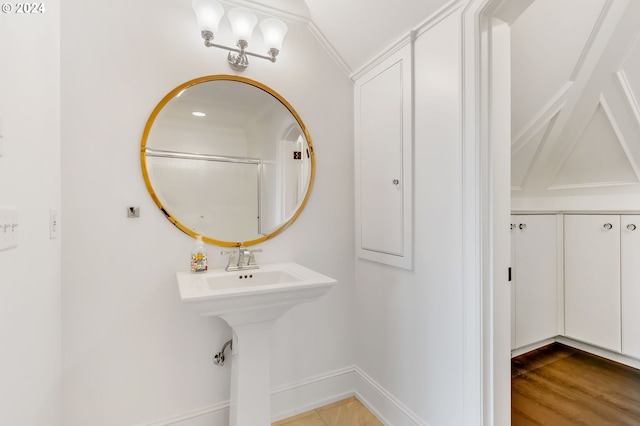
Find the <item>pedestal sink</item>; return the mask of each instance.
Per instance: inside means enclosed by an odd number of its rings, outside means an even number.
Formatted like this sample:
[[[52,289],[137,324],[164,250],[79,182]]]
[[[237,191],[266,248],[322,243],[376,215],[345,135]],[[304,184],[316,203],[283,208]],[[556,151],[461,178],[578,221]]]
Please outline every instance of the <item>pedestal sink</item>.
[[[325,294],[337,281],[296,263],[262,264],[259,269],[229,272],[222,269],[202,273],[178,272],[177,277],[181,300],[202,315],[220,317],[233,328],[233,357],[231,363],[231,393],[230,426],[267,426],[271,424],[270,403],[270,381],[269,332],[275,321],[292,306],[314,300]]]

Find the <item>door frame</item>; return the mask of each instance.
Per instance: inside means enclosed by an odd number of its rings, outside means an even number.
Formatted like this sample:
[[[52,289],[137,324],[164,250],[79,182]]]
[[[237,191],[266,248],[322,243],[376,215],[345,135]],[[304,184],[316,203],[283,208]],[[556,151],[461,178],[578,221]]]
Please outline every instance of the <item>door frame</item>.
[[[465,425],[510,425],[511,397],[510,366],[510,337],[511,299],[508,278],[508,267],[510,263],[510,83],[509,72],[510,58],[509,47],[510,39],[508,23],[512,23],[534,0],[469,0],[462,16],[462,52],[463,200],[463,308],[464,322],[463,401]]]

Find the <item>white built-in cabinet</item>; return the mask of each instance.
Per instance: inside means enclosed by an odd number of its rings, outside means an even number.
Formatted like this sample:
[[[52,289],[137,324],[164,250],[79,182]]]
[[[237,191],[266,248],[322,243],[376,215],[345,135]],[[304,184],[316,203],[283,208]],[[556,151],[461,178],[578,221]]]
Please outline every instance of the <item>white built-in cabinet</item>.
[[[369,260],[409,269],[412,268],[412,67],[411,45],[407,44],[359,76],[355,83],[355,130],[355,176],[356,248],[358,257]]]
[[[518,214],[512,216],[512,351],[543,342],[558,335],[635,358],[640,360],[640,214]]]
[[[622,267],[621,278],[621,299],[622,353],[640,359],[640,215],[622,215],[621,220],[621,263]]]
[[[564,215],[565,275],[565,336],[618,352],[621,352],[621,311],[620,270],[621,265],[620,242],[620,227],[621,221],[619,215]]]
[[[565,262],[565,336],[640,359],[640,228],[640,215],[565,215],[564,230]]]
[[[557,216],[552,214],[539,215],[512,215],[511,233],[512,239],[512,271],[511,275],[512,305],[512,349],[521,348],[554,337],[558,334],[557,314],[558,310],[558,281],[557,277],[558,265],[558,245]]]

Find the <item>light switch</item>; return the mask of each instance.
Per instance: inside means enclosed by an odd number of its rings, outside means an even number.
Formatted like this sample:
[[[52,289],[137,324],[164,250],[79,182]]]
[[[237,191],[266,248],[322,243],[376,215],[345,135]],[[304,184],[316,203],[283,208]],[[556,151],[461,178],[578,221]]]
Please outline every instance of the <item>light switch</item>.
[[[18,227],[19,229],[17,210],[15,207],[0,207],[0,251],[17,247],[18,243]]]

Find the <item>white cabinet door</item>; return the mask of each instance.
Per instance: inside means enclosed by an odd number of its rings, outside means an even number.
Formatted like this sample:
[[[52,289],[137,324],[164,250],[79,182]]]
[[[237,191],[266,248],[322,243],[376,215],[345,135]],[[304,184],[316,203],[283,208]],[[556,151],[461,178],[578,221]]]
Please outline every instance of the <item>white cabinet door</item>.
[[[412,268],[412,116],[412,79],[411,46],[406,46],[357,79],[355,86],[355,166],[356,248],[358,257],[409,269]]]
[[[513,348],[518,348],[550,338],[557,336],[557,250],[556,215],[517,215],[513,217],[514,253],[512,289],[514,293],[515,313],[514,330],[515,340],[512,344]]]
[[[621,249],[622,261],[621,276],[622,330],[622,353],[629,356],[640,358],[640,215],[622,215],[621,220]]]
[[[565,215],[564,229],[565,259],[565,333],[568,337],[619,352],[621,348],[620,271],[620,215]]]

